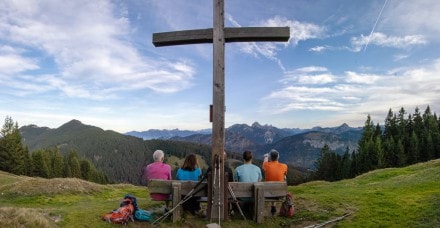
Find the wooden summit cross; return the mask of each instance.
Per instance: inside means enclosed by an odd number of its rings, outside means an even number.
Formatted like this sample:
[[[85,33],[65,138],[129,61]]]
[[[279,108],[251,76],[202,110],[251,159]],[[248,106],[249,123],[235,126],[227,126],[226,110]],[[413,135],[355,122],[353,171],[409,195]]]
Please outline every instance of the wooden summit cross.
[[[224,219],[227,206],[227,197],[225,197],[228,188],[224,184],[224,152],[225,130],[224,125],[225,103],[225,81],[224,77],[225,61],[225,42],[244,42],[267,41],[288,41],[290,37],[290,32],[289,27],[250,27],[224,28],[224,0],[213,0],[213,28],[157,33],[153,33],[153,44],[157,47],[164,46],[207,43],[213,43],[213,104],[211,112],[212,116],[212,160],[211,167],[213,167],[212,174],[217,173],[216,177],[212,177],[209,184],[211,190],[208,196],[208,217],[211,219]],[[219,170],[214,171],[216,160],[219,162]]]

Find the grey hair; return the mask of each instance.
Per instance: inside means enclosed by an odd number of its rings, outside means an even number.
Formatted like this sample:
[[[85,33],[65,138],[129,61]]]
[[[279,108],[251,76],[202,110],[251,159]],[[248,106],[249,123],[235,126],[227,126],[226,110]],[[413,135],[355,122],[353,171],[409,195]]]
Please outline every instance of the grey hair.
[[[153,154],[153,160],[156,161],[161,161],[161,160],[164,156],[164,152],[161,150],[156,150]]]

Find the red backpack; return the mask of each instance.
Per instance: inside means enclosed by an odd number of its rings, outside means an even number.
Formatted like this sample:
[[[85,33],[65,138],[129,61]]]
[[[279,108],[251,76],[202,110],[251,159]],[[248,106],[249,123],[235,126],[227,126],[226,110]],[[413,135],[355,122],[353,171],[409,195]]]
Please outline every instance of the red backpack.
[[[110,213],[103,214],[102,219],[110,223],[116,223],[127,224],[130,220],[134,222],[133,216],[135,209],[135,208],[131,199],[129,198],[125,198],[118,209],[113,211]]]
[[[293,217],[294,213],[294,207],[293,203],[292,194],[289,192],[287,192],[285,200],[282,204],[280,210],[280,216],[287,217]]]

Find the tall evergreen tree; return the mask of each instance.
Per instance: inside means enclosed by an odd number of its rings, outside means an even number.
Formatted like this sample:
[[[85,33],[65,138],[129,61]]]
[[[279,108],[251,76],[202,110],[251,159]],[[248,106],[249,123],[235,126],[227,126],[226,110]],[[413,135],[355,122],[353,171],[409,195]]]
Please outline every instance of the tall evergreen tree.
[[[52,164],[52,171],[53,177],[63,177],[64,161],[63,157],[60,152],[59,149],[55,148],[53,151]]]
[[[413,131],[412,131],[409,143],[408,152],[408,164],[414,164],[418,162],[419,162],[419,141],[417,136],[415,132]]]
[[[406,155],[404,150],[404,146],[403,145],[402,140],[399,139],[396,145],[395,150],[395,166],[400,167],[405,166],[407,164],[406,161]]]
[[[330,172],[332,172],[332,170],[330,158],[330,149],[328,145],[326,143],[323,148],[321,150],[321,155],[318,159],[315,164],[316,169],[315,174],[315,179],[320,180],[327,180],[330,175]]]
[[[80,164],[77,153],[74,151],[70,151],[67,157],[68,157],[68,165],[70,170],[71,176],[68,177],[74,177],[79,178],[83,177],[81,175],[81,169]]]
[[[349,151],[349,147],[347,146],[343,156],[342,159],[341,166],[340,171],[341,169],[341,175],[340,175],[342,179],[350,178],[352,177],[351,170],[351,159]]]
[[[0,169],[5,171],[20,175],[24,175],[28,171],[27,168],[30,164],[27,164],[29,155],[27,150],[23,147],[22,142],[21,136],[18,127],[18,123],[14,123],[11,117],[6,117],[5,122],[1,130],[0,147]]]
[[[359,170],[358,169],[358,161],[359,163],[357,156],[357,152],[355,151],[353,151],[351,155],[351,177],[354,177],[360,174]]]
[[[33,168],[32,175],[35,176],[46,178],[50,177],[49,176],[49,171],[48,166],[44,157],[44,151],[42,150],[37,150],[32,153],[32,160],[33,164],[32,166]]]
[[[364,125],[362,134],[358,144],[358,152],[357,157],[358,161],[358,172],[363,173],[373,169],[377,166],[378,162],[378,154],[377,156],[378,151],[375,150],[375,141],[376,139],[375,134],[379,133],[371,119],[370,115],[368,115]]]

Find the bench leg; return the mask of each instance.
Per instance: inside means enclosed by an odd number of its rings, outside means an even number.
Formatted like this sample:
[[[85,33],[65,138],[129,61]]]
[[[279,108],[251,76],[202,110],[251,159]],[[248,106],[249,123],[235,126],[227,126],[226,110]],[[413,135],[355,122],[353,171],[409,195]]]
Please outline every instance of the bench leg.
[[[254,195],[255,199],[254,198],[255,208],[254,206],[255,213],[254,211],[255,219],[256,223],[258,223],[259,224],[263,222],[264,214],[265,203],[264,196],[264,190],[262,185],[258,186],[259,185],[255,185],[254,191]]]
[[[177,206],[181,199],[181,187],[180,183],[173,183],[172,189],[173,187],[172,204],[173,208]],[[177,222],[181,217],[181,206],[180,206],[173,211],[172,219],[173,223]]]

